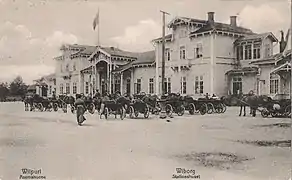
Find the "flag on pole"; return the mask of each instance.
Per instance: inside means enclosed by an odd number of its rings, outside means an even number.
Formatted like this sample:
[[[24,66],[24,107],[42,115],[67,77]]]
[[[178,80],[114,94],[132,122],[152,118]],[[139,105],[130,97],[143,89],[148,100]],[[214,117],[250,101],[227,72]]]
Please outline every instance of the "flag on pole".
[[[97,25],[99,25],[99,9],[94,19],[93,24],[93,30],[95,30]]]

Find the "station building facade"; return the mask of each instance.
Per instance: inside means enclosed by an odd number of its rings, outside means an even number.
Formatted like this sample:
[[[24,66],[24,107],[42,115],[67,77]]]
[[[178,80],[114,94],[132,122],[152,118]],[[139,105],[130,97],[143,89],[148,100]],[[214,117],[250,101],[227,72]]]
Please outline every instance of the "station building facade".
[[[172,29],[172,33],[166,36],[166,47],[165,51],[166,63],[166,74],[165,85],[167,92],[172,92],[199,97],[206,93],[215,94],[219,96],[242,93],[247,94],[251,89],[258,94],[263,94],[271,96],[278,94],[284,94],[288,95],[290,91],[291,67],[289,60],[291,56],[291,50],[287,50],[287,36],[285,41],[283,34],[280,42],[271,32],[258,34],[249,29],[237,25],[236,16],[230,16],[230,23],[226,24],[215,21],[215,12],[208,12],[206,20],[183,17],[176,17],[168,24],[168,28]],[[73,95],[77,93],[91,94],[98,88],[102,92],[108,91],[112,93],[118,91],[132,94],[142,92],[161,95],[162,91],[161,67],[162,53],[162,38],[158,38],[151,41],[155,48],[154,51],[139,53],[129,52],[113,47],[103,47],[72,44],[74,45],[64,45],[60,48],[62,55],[55,58],[56,64],[55,79],[53,84],[57,94],[68,94]],[[280,45],[280,52],[275,54],[272,49],[278,42]]]

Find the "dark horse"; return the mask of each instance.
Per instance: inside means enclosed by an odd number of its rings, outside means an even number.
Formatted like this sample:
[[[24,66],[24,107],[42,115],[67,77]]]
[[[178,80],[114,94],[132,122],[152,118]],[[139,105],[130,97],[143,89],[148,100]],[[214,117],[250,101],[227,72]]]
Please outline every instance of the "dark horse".
[[[246,116],[246,106],[249,106],[250,108],[250,114],[254,117],[256,116],[256,112],[259,107],[264,105],[268,100],[268,97],[263,95],[259,96],[254,94],[255,93],[251,90],[248,94],[245,95],[241,94],[239,100],[240,107],[240,111],[239,116],[241,116],[242,114],[242,109],[244,112],[243,111],[243,116]]]

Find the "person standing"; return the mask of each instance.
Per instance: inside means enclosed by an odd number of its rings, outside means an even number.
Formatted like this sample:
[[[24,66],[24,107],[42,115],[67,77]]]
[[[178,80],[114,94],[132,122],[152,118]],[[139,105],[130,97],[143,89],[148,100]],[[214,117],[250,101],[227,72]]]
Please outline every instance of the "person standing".
[[[76,116],[77,114],[77,122],[80,127],[82,124],[86,119],[84,116],[85,110],[85,103],[83,99],[82,95],[78,94],[76,94],[76,98],[75,105],[77,109]]]

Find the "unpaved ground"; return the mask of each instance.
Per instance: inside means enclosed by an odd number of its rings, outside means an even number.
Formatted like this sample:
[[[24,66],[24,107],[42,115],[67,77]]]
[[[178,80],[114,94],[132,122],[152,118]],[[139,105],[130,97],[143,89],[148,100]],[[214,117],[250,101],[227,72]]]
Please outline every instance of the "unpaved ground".
[[[237,108],[229,108],[225,114],[201,115],[174,117],[168,122],[161,120],[154,116],[147,120],[141,119],[132,120],[128,119],[121,121],[112,117],[107,121],[99,119],[97,115],[87,114],[87,120],[83,127],[78,127],[75,120],[75,116],[71,113],[65,114],[61,112],[24,112],[23,104],[15,103],[1,103],[0,108],[0,179],[5,180],[19,179],[22,168],[28,168],[41,169],[43,176],[50,180],[65,179],[76,179],[131,180],[163,180],[172,179],[173,175],[180,175],[175,168],[191,169],[197,171],[193,173],[186,173],[181,175],[193,175],[204,180],[267,180],[286,180],[290,176],[291,168],[291,155],[290,151],[291,141],[291,128],[290,119],[264,119],[259,116],[255,118],[249,117],[242,118],[237,116]]]

